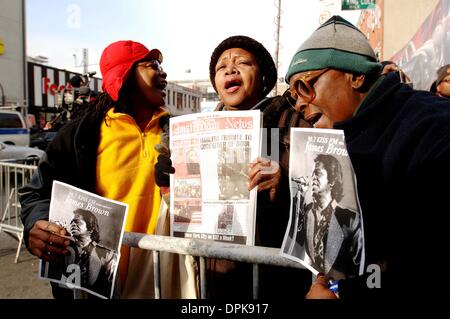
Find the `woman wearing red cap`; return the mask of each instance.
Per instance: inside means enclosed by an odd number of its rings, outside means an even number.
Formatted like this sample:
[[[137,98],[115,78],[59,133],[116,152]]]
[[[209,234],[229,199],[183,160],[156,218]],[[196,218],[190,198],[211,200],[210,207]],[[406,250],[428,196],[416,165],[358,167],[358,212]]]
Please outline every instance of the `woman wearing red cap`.
[[[128,203],[129,209],[126,222],[125,231],[155,234],[161,200],[159,187],[155,184],[154,167],[157,161],[157,154],[153,145],[160,143],[161,138],[163,118],[169,115],[163,110],[167,75],[161,67],[162,55],[158,49],[150,50],[140,43],[129,41],[119,41],[109,45],[103,52],[100,62],[100,66],[103,77],[103,92],[96,101],[84,114],[61,129],[46,151],[46,157],[42,160],[32,181],[20,191],[25,242],[30,252],[46,261],[53,261],[62,255],[66,248],[65,242],[58,236],[52,235],[48,231],[65,233],[63,229],[48,222],[48,215],[52,181],[59,180],[110,199]],[[116,296],[124,298],[152,298],[153,288],[146,279],[146,270],[153,267],[141,267],[150,252],[127,247],[122,250],[118,275],[121,285],[121,291],[115,291]],[[55,298],[72,297],[72,291],[52,285]]]

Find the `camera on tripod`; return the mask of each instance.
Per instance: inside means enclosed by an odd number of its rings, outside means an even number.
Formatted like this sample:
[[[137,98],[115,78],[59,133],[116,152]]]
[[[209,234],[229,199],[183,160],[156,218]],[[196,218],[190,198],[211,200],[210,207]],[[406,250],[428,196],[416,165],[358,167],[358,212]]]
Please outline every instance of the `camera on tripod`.
[[[95,71],[91,72],[88,72],[81,75],[76,75],[72,77],[69,81],[69,85],[60,93],[56,97],[55,102],[55,106],[67,115],[68,118],[73,118],[73,115],[79,111],[76,109],[81,109],[87,106],[91,100],[95,96],[94,92],[90,88],[90,84],[91,80],[96,73]]]

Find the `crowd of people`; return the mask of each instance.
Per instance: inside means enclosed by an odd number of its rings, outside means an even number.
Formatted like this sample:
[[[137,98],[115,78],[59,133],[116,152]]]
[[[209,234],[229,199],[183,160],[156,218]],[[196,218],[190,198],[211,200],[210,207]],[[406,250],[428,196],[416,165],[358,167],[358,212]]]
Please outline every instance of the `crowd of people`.
[[[344,131],[349,155],[356,175],[358,195],[363,214],[362,221],[350,210],[341,209],[346,224],[362,223],[365,256],[361,257],[361,247],[344,246],[340,249],[354,252],[356,257],[342,258],[340,266],[344,273],[332,292],[328,285],[330,278],[320,274],[312,286],[310,271],[270,266],[260,266],[260,298],[372,298],[429,296],[436,297],[447,295],[446,287],[440,281],[429,279],[442,263],[436,259],[444,255],[447,245],[446,228],[449,223],[445,200],[449,188],[441,185],[449,180],[450,146],[450,65],[444,66],[437,72],[436,93],[414,90],[408,77],[393,62],[380,63],[364,34],[343,18],[335,15],[314,31],[293,56],[285,78],[290,87],[282,96],[268,97],[278,78],[274,61],[262,44],[250,37],[239,35],[226,38],[212,52],[209,69],[211,82],[221,101],[215,111],[260,110],[263,115],[263,128],[279,130],[279,160],[252,159],[248,173],[248,190],[258,189],[255,245],[277,248],[281,247],[290,215],[289,156],[291,127],[339,129]],[[81,116],[64,126],[49,146],[30,183],[20,190],[25,242],[31,253],[44,260],[53,262],[64,257],[70,242],[55,234],[67,235],[68,231],[48,221],[52,181],[58,180],[111,199],[130,204],[124,231],[152,234],[159,233],[157,222],[162,202],[160,190],[171,186],[169,175],[174,172],[168,153],[160,154],[153,147],[160,142],[168,115],[164,108],[166,74],[162,67],[162,53],[133,41],[120,41],[109,44],[100,59],[104,91]],[[225,260],[207,259],[208,298],[252,298],[252,265]],[[118,284],[114,295],[118,298],[152,298],[151,252],[123,246],[119,263]],[[185,258],[167,273],[167,285],[162,297],[198,298],[198,277],[195,258]],[[381,286],[374,288],[366,283],[372,273],[359,274],[353,270],[355,258],[365,259],[365,265],[377,265],[381,270]],[[323,180],[335,208],[339,206],[339,196],[333,197],[336,179]],[[326,264],[327,253],[321,241],[312,241],[309,250],[323,248],[317,263]],[[55,298],[74,298],[71,290],[52,285]],[[326,164],[329,159],[321,158],[317,160],[317,174],[332,175]],[[329,224],[333,213],[330,200],[323,211],[329,216],[320,222]],[[295,227],[290,231],[308,233],[308,229]]]

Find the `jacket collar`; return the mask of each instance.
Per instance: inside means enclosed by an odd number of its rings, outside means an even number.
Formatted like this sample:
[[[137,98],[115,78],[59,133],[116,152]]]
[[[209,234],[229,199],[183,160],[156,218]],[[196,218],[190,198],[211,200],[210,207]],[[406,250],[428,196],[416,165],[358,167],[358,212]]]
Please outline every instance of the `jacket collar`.
[[[413,90],[408,85],[400,83],[398,76],[393,73],[389,73],[384,78],[366,97],[362,102],[357,113],[352,118],[334,124],[334,129],[347,129],[351,127],[362,131],[366,125],[367,121],[371,121],[375,118],[380,117],[387,118],[386,112],[390,113],[397,110],[392,110],[394,102],[390,100],[394,93],[398,92],[400,90],[407,92]]]

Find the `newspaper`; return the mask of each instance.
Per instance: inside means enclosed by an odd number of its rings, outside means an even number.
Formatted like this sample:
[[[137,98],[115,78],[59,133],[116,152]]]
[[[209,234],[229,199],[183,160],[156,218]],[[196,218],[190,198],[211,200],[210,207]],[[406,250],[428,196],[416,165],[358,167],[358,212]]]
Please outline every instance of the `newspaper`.
[[[69,234],[67,238],[71,240],[68,248],[69,254],[59,262],[47,262],[40,260],[39,278],[58,283],[63,287],[80,289],[101,298],[112,298],[116,274],[120,256],[120,250],[128,208],[127,204],[107,199],[58,181],[54,181],[52,190],[49,214],[49,221],[57,224],[65,228]]]
[[[170,217],[171,223],[171,236],[187,238],[195,238],[250,245],[254,245],[254,240],[256,212],[256,188],[249,192],[247,187],[249,163],[260,155],[261,113],[258,109],[252,111],[227,111],[192,114],[175,117],[170,119],[170,139],[171,159],[176,171],[171,176]]]
[[[352,165],[346,148],[344,132],[339,130],[292,128],[291,133],[290,166],[289,174],[291,193],[291,213],[281,250],[281,254],[302,264],[316,275],[320,272],[335,280],[357,276],[362,274],[364,267],[364,243],[363,220],[358,198],[356,180]]]

